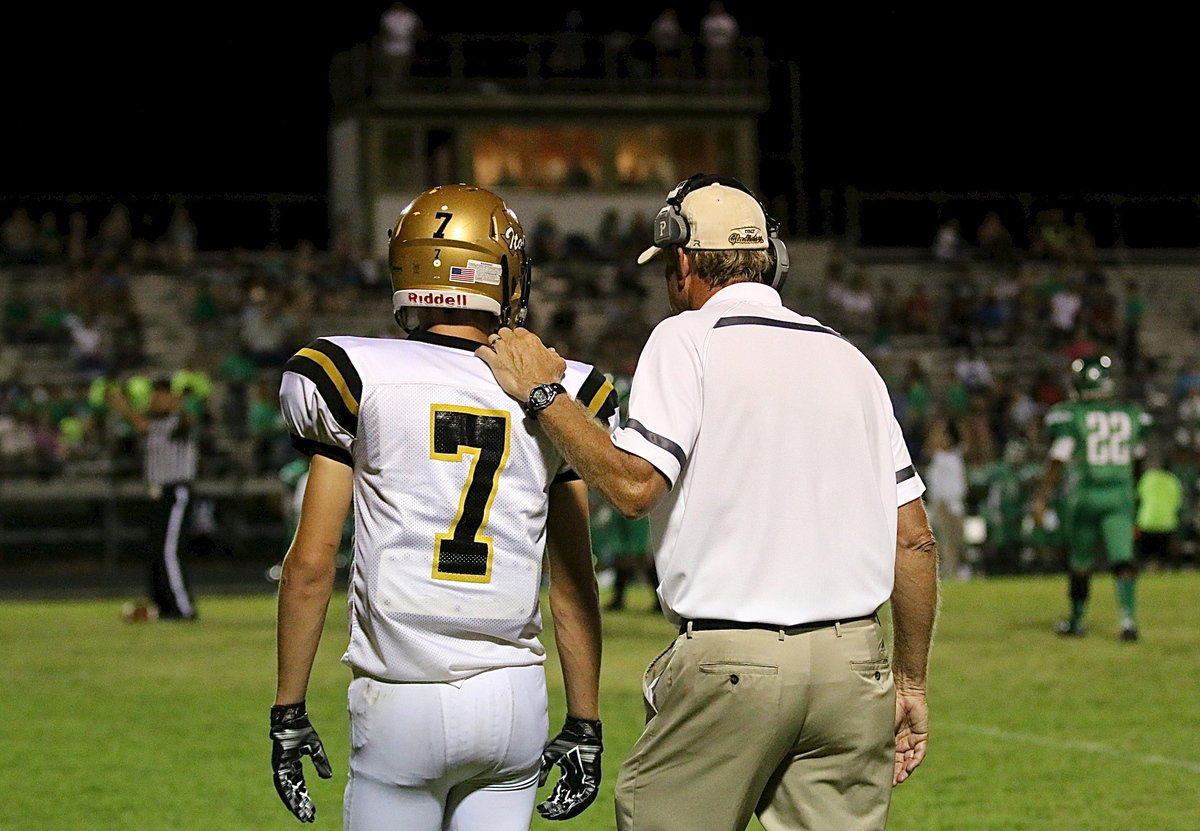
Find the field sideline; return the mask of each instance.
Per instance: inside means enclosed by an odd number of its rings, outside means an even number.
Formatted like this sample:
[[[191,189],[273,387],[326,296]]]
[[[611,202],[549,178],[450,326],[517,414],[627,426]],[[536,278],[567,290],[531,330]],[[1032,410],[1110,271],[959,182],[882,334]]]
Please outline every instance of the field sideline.
[[[977,580],[946,584],[934,654],[931,690],[934,718],[930,755],[924,767],[896,791],[889,829],[910,831],[1195,831],[1200,825],[1196,783],[1200,781],[1200,572],[1148,574],[1140,583],[1141,643],[1119,643],[1110,578],[1094,582],[1089,637],[1060,641],[1049,628],[1065,607],[1065,579],[1058,577]],[[120,600],[0,601],[0,627],[5,669],[0,701],[5,729],[1,831],[112,831],[225,831],[302,828],[279,804],[271,785],[266,720],[274,679],[273,596],[200,597],[201,621],[191,624],[123,624],[119,619]],[[630,610],[605,615],[606,642],[602,697],[606,744],[603,795],[587,813],[566,825],[535,820],[534,829],[612,829],[612,789],[619,763],[641,729],[640,671],[674,634],[641,591],[632,593]],[[319,814],[314,829],[338,829],[346,765],[345,670],[337,661],[345,641],[343,607],[336,600],[309,692],[309,710],[336,767],[334,780],[320,780],[307,768]],[[562,701],[557,666],[550,665],[552,730],[562,721]]]

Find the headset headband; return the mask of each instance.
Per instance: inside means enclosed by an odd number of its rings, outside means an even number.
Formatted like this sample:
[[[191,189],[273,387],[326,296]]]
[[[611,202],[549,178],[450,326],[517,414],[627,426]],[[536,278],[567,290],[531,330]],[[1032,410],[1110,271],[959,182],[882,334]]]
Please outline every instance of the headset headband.
[[[766,230],[769,236],[777,237],[780,225],[767,211],[765,207],[755,194],[746,186],[737,179],[714,174],[702,174],[698,173],[678,183],[668,195],[665,201],[678,212],[682,210],[682,203],[685,197],[695,191],[716,184],[740,190],[755,199],[763,213],[767,226]]]

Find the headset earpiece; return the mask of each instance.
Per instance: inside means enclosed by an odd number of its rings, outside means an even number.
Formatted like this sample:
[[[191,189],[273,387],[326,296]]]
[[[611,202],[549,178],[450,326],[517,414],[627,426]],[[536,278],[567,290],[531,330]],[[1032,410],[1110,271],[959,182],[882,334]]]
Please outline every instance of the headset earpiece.
[[[661,248],[677,245],[684,246],[690,238],[690,231],[686,221],[681,214],[677,202],[671,201],[660,210],[654,221],[654,245]]]
[[[786,245],[773,232],[769,238],[773,264],[769,285],[777,291],[781,291],[790,270],[790,260]]]

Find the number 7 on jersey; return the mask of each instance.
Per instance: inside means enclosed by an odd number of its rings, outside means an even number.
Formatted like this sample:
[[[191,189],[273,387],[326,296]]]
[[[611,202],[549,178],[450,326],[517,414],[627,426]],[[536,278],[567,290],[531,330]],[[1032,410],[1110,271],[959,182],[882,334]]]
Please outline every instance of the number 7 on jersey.
[[[471,456],[471,463],[459,499],[458,508],[447,532],[435,535],[432,577],[436,579],[483,583],[490,582],[493,558],[493,540],[483,534],[497,490],[500,476],[508,460],[510,444],[510,412],[495,410],[486,410],[454,405],[432,404],[431,409],[430,432],[430,459],[460,463],[466,453]]]

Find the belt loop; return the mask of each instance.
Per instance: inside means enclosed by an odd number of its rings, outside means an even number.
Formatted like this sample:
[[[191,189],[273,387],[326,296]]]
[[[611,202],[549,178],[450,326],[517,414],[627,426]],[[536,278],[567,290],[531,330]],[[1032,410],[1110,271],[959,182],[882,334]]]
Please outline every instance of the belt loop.
[[[781,627],[778,631],[778,638],[781,643],[785,640],[785,630]]]
[[[692,639],[693,635],[693,621],[688,619],[686,626],[686,635],[687,639]]]
[[[841,638],[842,634],[840,626],[840,621],[834,621],[834,625],[836,636],[837,638]]]

